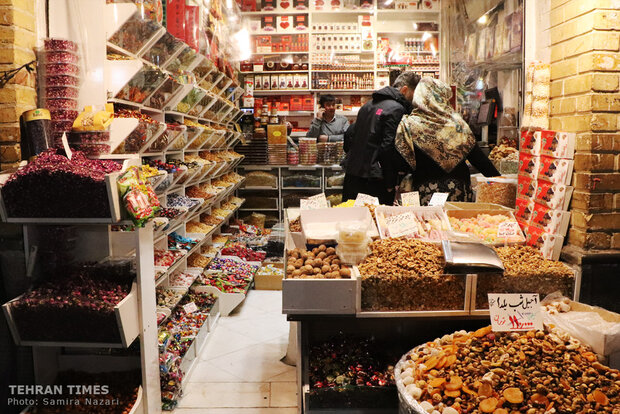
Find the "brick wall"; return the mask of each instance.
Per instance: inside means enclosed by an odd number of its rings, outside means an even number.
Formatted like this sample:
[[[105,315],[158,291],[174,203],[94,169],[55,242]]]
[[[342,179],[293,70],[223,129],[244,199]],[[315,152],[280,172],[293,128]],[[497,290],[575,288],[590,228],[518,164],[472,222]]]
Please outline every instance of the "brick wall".
[[[567,243],[587,249],[620,249],[620,132],[620,88],[620,2],[616,0],[551,0],[550,22],[551,54],[551,114],[550,129],[577,133],[574,175],[572,184],[575,188],[571,204],[572,216]]]
[[[36,19],[34,14],[35,0],[0,0],[0,71],[16,68],[35,59],[34,48],[36,41],[36,35],[35,31]],[[28,73],[24,68],[4,87],[0,89],[0,170],[13,167],[21,160],[19,118],[22,112],[36,107],[35,75]]]

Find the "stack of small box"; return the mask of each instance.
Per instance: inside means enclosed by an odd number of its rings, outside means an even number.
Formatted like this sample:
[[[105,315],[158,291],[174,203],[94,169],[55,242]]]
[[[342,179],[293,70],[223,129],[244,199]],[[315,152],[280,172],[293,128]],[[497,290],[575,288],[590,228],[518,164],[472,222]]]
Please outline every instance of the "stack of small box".
[[[299,163],[308,165],[309,164],[317,164],[318,154],[317,142],[316,138],[299,138]]]
[[[287,132],[286,125],[275,124],[267,126],[268,146],[268,163],[274,165],[287,165]]]
[[[53,38],[49,38],[44,41],[44,50],[39,59],[39,96],[40,106],[49,109],[51,116],[51,129],[54,146],[62,147],[61,139],[63,134],[71,132],[74,120],[78,117],[78,103],[80,78],[79,77],[79,61],[77,44],[69,40]]]
[[[255,137],[245,143],[240,143],[235,146],[235,151],[240,154],[245,156],[245,157],[241,164],[250,165],[258,165],[267,164],[268,160],[268,145],[266,137],[260,138]]]
[[[567,231],[571,213],[567,211],[572,193],[573,187],[569,186],[572,175],[575,140],[575,133],[569,133],[543,130],[534,132],[525,130],[521,132],[518,184],[518,189],[515,214],[526,236],[527,244],[539,248],[544,256],[549,259],[557,260]]]
[[[317,144],[318,150],[318,155],[317,159],[319,164],[324,165],[331,165],[338,164],[342,158],[343,152],[343,142],[328,142],[326,143],[321,143]]]

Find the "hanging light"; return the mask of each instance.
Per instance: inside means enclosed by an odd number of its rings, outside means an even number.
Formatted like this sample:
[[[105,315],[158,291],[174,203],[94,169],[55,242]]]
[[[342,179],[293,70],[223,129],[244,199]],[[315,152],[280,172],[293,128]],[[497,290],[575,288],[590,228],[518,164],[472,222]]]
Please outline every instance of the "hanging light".
[[[251,44],[250,35],[246,28],[243,28],[236,32],[233,36],[239,55],[239,60],[246,60],[250,58],[252,54],[251,48]]]
[[[488,15],[486,14],[484,14],[477,20],[478,24],[483,25],[487,23],[488,19]]]

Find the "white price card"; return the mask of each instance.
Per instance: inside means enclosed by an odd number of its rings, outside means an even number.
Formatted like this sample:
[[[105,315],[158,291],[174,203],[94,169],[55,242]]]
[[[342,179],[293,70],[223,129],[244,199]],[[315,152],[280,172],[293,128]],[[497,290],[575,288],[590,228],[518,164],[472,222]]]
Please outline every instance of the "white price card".
[[[507,294],[489,293],[488,298],[491,322],[493,330],[497,332],[514,331],[543,330],[543,322],[540,303],[538,294]]]
[[[410,192],[404,193],[401,194],[401,205],[404,206],[416,207],[420,207],[420,201],[419,192],[415,191],[414,192]]]
[[[69,146],[67,138],[66,133],[63,133],[63,135],[61,139],[64,150],[67,157],[70,161],[72,158],[72,151]]]
[[[190,314],[199,310],[194,302],[191,302],[183,306],[183,308],[186,314]]]
[[[305,199],[300,199],[300,210],[306,210],[317,209],[328,208],[327,200],[325,195],[326,194],[322,193]]]
[[[498,225],[498,229],[497,236],[498,239],[507,238],[512,238],[517,237],[520,233],[520,228],[519,224],[515,221],[506,221],[508,222],[503,222]]]
[[[429,206],[443,206],[447,200],[449,195],[449,193],[445,193],[437,192],[432,195],[432,196],[429,202]]]
[[[404,213],[387,217],[386,220],[388,230],[390,237],[399,237],[407,235],[412,235],[417,233],[417,226],[412,212],[406,212]]]
[[[379,199],[376,197],[361,193],[359,193],[356,198],[354,205],[354,206],[358,206],[373,205],[378,206],[379,204]]]

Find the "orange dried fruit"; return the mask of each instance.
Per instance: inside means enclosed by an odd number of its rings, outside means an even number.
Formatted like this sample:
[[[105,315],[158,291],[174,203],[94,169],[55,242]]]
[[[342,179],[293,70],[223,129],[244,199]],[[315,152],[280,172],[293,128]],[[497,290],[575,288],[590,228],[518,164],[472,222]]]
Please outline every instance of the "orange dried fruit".
[[[463,385],[461,389],[464,392],[468,394],[473,396],[477,396],[478,394],[474,391],[470,389],[467,385]]]
[[[442,369],[447,361],[447,357],[446,356],[442,356],[439,360],[439,361],[436,366],[437,369]]]
[[[443,348],[446,353],[447,354],[449,355],[457,352],[458,348],[456,345],[444,345]]]
[[[573,355],[573,360],[577,365],[578,363],[578,365],[582,363],[582,359],[581,358],[579,355]]]
[[[487,413],[493,413],[497,407],[498,402],[497,398],[493,397],[492,397],[484,399],[480,402],[479,407],[482,412]]]
[[[492,413],[495,414],[509,414],[509,413],[506,409],[502,408],[498,408]]]
[[[512,388],[507,388],[503,393],[504,398],[509,402],[514,404],[518,404],[522,402],[524,398],[523,393],[520,389],[515,387],[510,387]]]
[[[444,368],[446,368],[450,366],[456,362],[457,358],[457,356],[455,355],[448,355],[447,358],[446,362],[444,366]]]
[[[460,390],[463,384],[463,383],[460,377],[456,376],[453,376],[449,378],[449,382],[446,382],[445,387],[445,389],[449,391],[453,391]]]
[[[590,352],[585,352],[581,355],[589,362],[595,362],[597,359],[594,353]]]
[[[491,385],[489,383],[485,382],[480,385],[478,389],[478,395],[484,397],[488,397],[492,396],[493,392]]]
[[[473,336],[479,338],[485,336],[490,333],[492,332],[492,326],[489,325],[489,326],[484,327],[477,330],[473,333]]]
[[[530,401],[534,404],[544,406],[546,407],[549,403],[549,401],[546,396],[543,395],[538,393],[534,393],[530,398]]]
[[[607,396],[601,391],[597,389],[593,391],[592,395],[595,402],[604,406],[608,405],[609,404],[609,400]]]
[[[526,359],[526,356],[524,352],[522,351],[518,351],[518,355],[520,360],[523,361]]]
[[[438,359],[436,356],[431,356],[428,360],[424,362],[425,367],[426,365],[426,370],[429,370],[435,367],[437,364],[439,360]]]
[[[445,384],[445,378],[433,378],[429,383],[430,386],[434,388],[436,388],[441,387],[444,382]]]
[[[450,391],[452,390],[447,390],[443,393],[448,397],[455,398],[459,397],[461,393],[460,390],[456,390]]]

